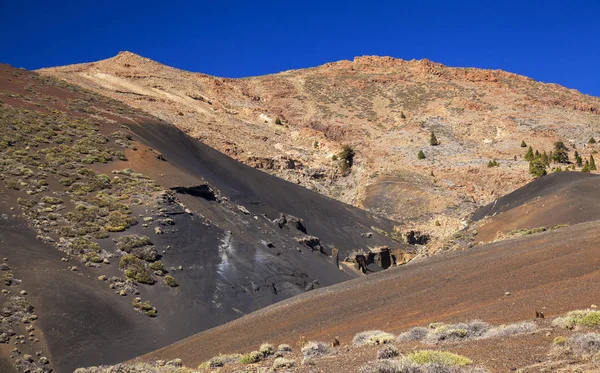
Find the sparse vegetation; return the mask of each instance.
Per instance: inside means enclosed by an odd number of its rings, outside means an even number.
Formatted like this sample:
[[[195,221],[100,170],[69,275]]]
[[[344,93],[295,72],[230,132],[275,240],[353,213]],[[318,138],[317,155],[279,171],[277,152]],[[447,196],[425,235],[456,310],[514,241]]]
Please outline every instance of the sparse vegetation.
[[[357,346],[368,345],[380,345],[394,342],[395,338],[394,336],[388,333],[378,330],[373,330],[371,331],[367,331],[356,334],[353,339],[353,345]]]
[[[499,165],[498,161],[494,159],[495,160],[490,160],[487,165],[488,168],[497,167],[499,167]]]
[[[523,148],[527,147],[527,145],[523,139],[520,146]]]
[[[417,155],[417,158],[420,160],[427,158],[426,157],[423,151],[421,150],[420,149]]]
[[[559,326],[563,328],[569,329],[573,329],[579,327],[593,328],[596,327],[596,328],[600,327],[600,311],[589,309],[587,310],[577,310],[569,312],[566,316],[556,318],[553,322],[554,325]]]

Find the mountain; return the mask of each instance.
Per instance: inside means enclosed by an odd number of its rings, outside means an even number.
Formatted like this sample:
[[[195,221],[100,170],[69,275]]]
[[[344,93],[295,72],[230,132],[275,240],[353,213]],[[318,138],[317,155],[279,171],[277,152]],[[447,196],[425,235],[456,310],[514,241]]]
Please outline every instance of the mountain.
[[[47,76],[0,65],[0,225],[0,372],[72,372],[76,367],[125,361],[303,292],[363,276],[362,272],[376,272],[411,259],[414,249],[389,238],[395,222],[335,200],[240,163],[202,143],[156,117],[80,87]]]
[[[381,214],[397,222],[399,232],[417,231],[429,234],[435,239],[429,246],[430,252],[443,247],[456,231],[463,228],[468,217],[476,209],[529,182],[528,162],[522,158],[528,148],[521,148],[522,141],[536,150],[550,152],[555,141],[565,141],[572,157],[575,149],[588,158],[596,147],[587,145],[590,138],[600,136],[600,99],[554,84],[538,83],[526,77],[498,70],[447,67],[427,60],[407,61],[386,57],[358,57],[351,61],[340,61],[316,67],[263,76],[238,79],[221,78],[179,70],[128,52],[121,52],[115,57],[97,62],[43,69],[39,73],[57,77],[152,113],[212,147],[248,165],[299,184],[341,201]],[[338,157],[344,144],[350,144],[356,154],[349,172],[342,172]],[[430,146],[431,131],[435,133],[440,145]],[[498,160],[499,167],[487,167],[492,160]],[[424,151],[425,159],[417,160],[419,150]]]

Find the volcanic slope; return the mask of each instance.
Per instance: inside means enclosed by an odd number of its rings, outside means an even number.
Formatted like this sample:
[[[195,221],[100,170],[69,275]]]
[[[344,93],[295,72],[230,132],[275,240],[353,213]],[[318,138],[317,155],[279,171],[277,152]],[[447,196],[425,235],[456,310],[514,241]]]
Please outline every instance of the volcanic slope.
[[[597,148],[589,139],[600,137],[600,99],[554,84],[536,82],[529,78],[504,71],[449,67],[426,60],[408,61],[386,57],[357,57],[352,61],[340,61],[316,67],[251,78],[227,79],[179,70],[128,52],[123,52],[112,58],[96,62],[44,69],[40,72],[67,80],[154,114],[217,149],[244,163],[301,184],[342,201],[373,211],[398,221],[401,231],[416,230],[429,233],[435,238],[446,239],[463,227],[463,222],[479,207],[529,182],[528,163],[523,157],[527,149],[522,142],[536,150],[550,152],[555,141],[564,141],[572,158],[576,149],[586,160]],[[341,172],[339,154],[344,144],[350,144],[356,153],[350,172]],[[431,132],[435,133],[438,145],[430,145]],[[494,158],[498,167],[487,167]],[[421,149],[426,158],[416,159]]]
[[[600,237],[599,222],[592,216],[589,221],[539,233],[524,235],[474,247],[464,251],[448,252],[422,260],[414,260],[405,266],[300,295],[266,308],[224,325],[208,330],[142,357],[145,360],[181,358],[187,366],[193,367],[221,353],[248,353],[264,342],[296,344],[298,340],[318,340],[329,342],[338,336],[343,346],[350,344],[354,334],[368,330],[381,330],[397,334],[415,326],[426,326],[431,323],[458,323],[477,319],[494,324],[506,324],[533,319],[538,311],[551,318],[576,309],[584,309],[598,303],[600,288],[599,256],[597,242]],[[515,367],[534,366],[546,359],[555,332],[546,328],[529,338],[522,339],[500,338],[491,346],[485,343],[464,346],[436,344],[435,349],[449,349],[477,359],[482,366],[498,372],[511,371]],[[592,195],[600,179],[579,173],[545,177],[505,198],[504,203],[529,200],[545,191],[551,195],[554,189],[570,196],[585,184]],[[296,371],[356,371],[360,359],[373,359],[356,350],[357,357],[346,354],[342,348],[336,361],[316,359],[310,367],[301,367]],[[572,217],[567,214],[561,217],[568,220]],[[480,216],[490,212],[488,207]]]
[[[335,253],[339,253],[340,261],[353,252],[384,245],[400,250],[402,246],[388,237],[395,223],[241,164],[190,137],[174,127],[136,109],[57,79],[0,65],[0,253],[0,289],[0,366],[2,370],[71,372],[75,367],[111,363],[127,360],[303,292],[363,275],[351,266],[338,266]],[[371,264],[368,269],[376,271],[381,268]]]

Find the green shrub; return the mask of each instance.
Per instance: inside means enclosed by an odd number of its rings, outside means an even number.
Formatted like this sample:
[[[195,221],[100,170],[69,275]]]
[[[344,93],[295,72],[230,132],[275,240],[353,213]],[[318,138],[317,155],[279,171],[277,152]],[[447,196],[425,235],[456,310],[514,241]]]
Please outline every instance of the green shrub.
[[[148,301],[144,301],[144,302],[137,298],[133,300],[132,305],[133,307],[141,312],[147,316],[152,317],[156,317],[157,315],[157,311],[155,307]]]
[[[132,249],[149,245],[153,245],[149,237],[145,236],[133,235],[120,236],[116,241],[116,245],[118,249],[126,252],[130,253]]]
[[[431,131],[430,138],[430,145],[432,146],[436,146],[440,144],[440,143],[436,137],[436,136],[433,131]]]
[[[426,157],[423,151],[421,150],[420,149],[417,155],[417,158],[420,160],[427,158]]]
[[[294,365],[294,361],[286,358],[279,357],[274,360],[272,368],[275,370],[282,368],[292,368]]]
[[[281,119],[278,117],[275,119],[275,124],[280,125],[282,125]]]
[[[175,278],[174,277],[170,275],[166,275],[163,280],[165,284],[171,287],[177,287],[178,285]]]
[[[251,364],[260,362],[263,358],[264,355],[261,352],[257,351],[253,351],[248,354],[242,356],[240,360],[240,363],[245,364]]]
[[[560,317],[554,320],[553,324],[567,329],[573,329],[578,326],[587,327],[600,327],[600,311],[594,310],[578,310],[569,312],[566,316]]]
[[[134,280],[140,283],[147,284],[154,284],[154,280],[151,276],[146,269],[144,262],[133,255],[127,254],[120,258],[119,266],[124,272],[127,278]]]
[[[353,162],[355,154],[354,150],[353,149],[350,145],[346,144],[347,145],[343,145],[342,150],[339,154],[340,164],[340,168],[343,173],[349,170],[353,166]]]

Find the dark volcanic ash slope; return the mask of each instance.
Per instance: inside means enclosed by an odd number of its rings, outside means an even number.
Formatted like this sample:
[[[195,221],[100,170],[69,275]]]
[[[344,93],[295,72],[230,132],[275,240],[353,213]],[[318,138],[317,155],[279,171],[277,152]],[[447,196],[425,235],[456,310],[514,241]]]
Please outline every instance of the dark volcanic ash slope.
[[[565,228],[564,226],[599,220],[600,216],[600,202],[597,197],[600,190],[600,178],[596,175],[578,172],[560,172],[545,176],[500,198],[476,211],[472,219],[476,222],[478,234],[475,238],[479,242],[488,242],[517,234],[523,231],[535,229],[539,230]]]
[[[122,104],[56,80],[2,65],[0,69],[0,259],[0,289],[0,368],[53,370],[60,373],[79,367],[124,361],[300,293],[361,276],[349,266],[338,267],[332,254],[338,251],[340,260],[353,251],[384,245],[399,249],[400,245],[379,232],[391,232],[393,223],[240,164],[202,144],[170,126]]]

